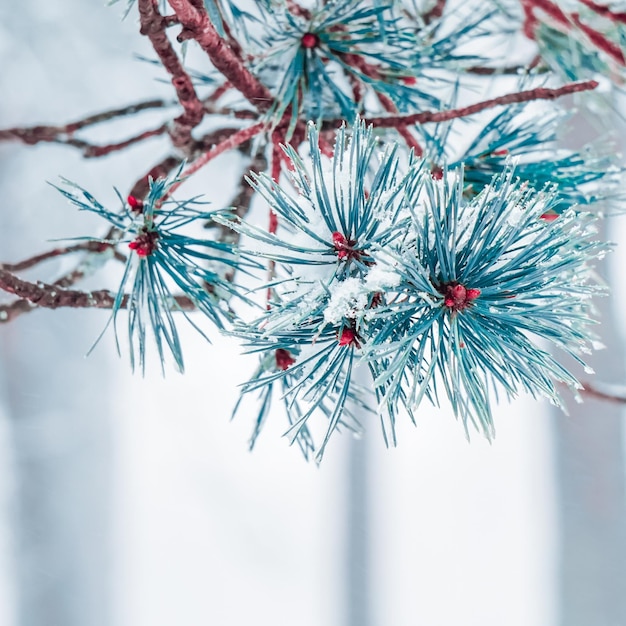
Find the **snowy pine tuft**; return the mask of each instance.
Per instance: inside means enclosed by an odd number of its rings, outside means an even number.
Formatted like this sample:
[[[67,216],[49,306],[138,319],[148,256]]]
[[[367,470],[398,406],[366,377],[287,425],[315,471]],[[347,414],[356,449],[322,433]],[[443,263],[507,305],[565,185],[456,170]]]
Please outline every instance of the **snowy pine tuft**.
[[[353,386],[353,370],[358,364],[369,373],[387,443],[395,443],[395,420],[401,410],[413,418],[423,398],[437,405],[446,396],[467,430],[471,425],[488,437],[494,436],[491,406],[499,394],[511,398],[524,391],[559,404],[558,383],[577,388],[578,382],[544,348],[546,340],[577,359],[592,346],[590,297],[601,290],[592,281],[590,263],[604,253],[607,246],[593,240],[593,218],[570,209],[552,221],[544,218],[561,200],[554,189],[537,190],[517,178],[511,164],[476,195],[466,195],[462,168],[433,177],[424,160],[412,158],[402,164],[392,143],[382,150],[371,128],[358,119],[352,129],[339,129],[332,159],[322,156],[317,129],[311,125],[308,155],[302,156],[287,148],[293,186],[281,186],[262,174],[253,183],[282,222],[275,236],[239,220],[232,227],[249,236],[248,252],[276,263],[269,308],[251,324],[238,323],[234,332],[245,340],[247,351],[260,353],[261,367],[243,388],[243,395],[262,389],[261,423],[269,413],[270,387],[279,382],[291,421],[289,437],[320,460],[332,434],[344,424],[356,430],[350,403],[372,404],[362,389]],[[319,443],[314,442],[310,421],[325,418],[325,431]]]
[[[178,201],[167,198],[169,190],[181,180],[182,165],[171,177],[150,182],[146,198],[128,197],[125,202],[120,196],[122,211],[116,212],[106,208],[89,193],[70,181],[65,180],[65,186],[57,189],[82,210],[94,212],[108,221],[112,228],[110,241],[102,241],[106,244],[128,243],[128,254],[124,271],[112,310],[111,319],[115,329],[118,349],[117,316],[121,308],[129,309],[128,329],[131,365],[134,369],[137,359],[142,372],[145,368],[148,335],[152,335],[162,367],[168,353],[173,357],[176,367],[182,372],[185,366],[174,313],[182,313],[203,336],[204,334],[187,316],[186,311],[199,310],[220,330],[233,315],[227,301],[232,297],[247,299],[223,274],[230,268],[250,267],[253,263],[247,262],[236,255],[231,244],[195,236],[189,233],[190,225],[214,220],[220,212],[197,208],[201,203],[195,198],[185,201]],[[175,289],[181,293],[183,297],[175,298]]]

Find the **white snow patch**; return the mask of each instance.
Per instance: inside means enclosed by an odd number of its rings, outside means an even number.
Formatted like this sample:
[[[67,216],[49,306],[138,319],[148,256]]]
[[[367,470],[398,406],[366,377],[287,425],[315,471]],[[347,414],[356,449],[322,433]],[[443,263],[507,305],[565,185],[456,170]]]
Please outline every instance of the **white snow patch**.
[[[370,292],[383,291],[391,287],[397,286],[400,282],[400,276],[394,271],[386,267],[379,265],[375,265],[369,271],[365,279],[365,287]]]
[[[364,310],[367,306],[368,302],[368,291],[363,282],[357,278],[347,278],[346,280],[336,283],[330,288],[331,294],[330,302],[324,312],[324,320],[328,323],[334,324],[339,322],[345,318],[355,318],[359,312]]]

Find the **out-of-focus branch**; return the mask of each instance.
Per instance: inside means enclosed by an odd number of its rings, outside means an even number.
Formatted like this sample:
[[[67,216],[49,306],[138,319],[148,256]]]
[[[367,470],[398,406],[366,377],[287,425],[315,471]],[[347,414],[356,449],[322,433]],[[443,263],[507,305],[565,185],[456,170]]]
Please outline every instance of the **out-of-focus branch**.
[[[252,161],[246,169],[239,182],[237,194],[233,198],[231,202],[233,213],[242,219],[246,216],[250,208],[252,199],[254,195],[254,188],[247,182],[247,178],[250,172],[260,173],[266,170],[268,166],[267,158],[260,153],[253,157]],[[217,240],[235,245],[239,243],[240,237],[240,233],[230,228],[226,225],[211,221],[204,226],[208,229],[215,229],[217,232]],[[230,266],[226,271],[224,275],[225,280],[233,281],[236,274],[236,268]]]
[[[597,4],[591,0],[580,0],[580,2],[586,6],[591,9],[596,13],[611,20],[612,21],[626,24],[626,12],[617,13],[611,10],[608,6],[602,5]]]
[[[98,113],[64,125],[41,125],[29,127],[16,127],[0,130],[0,141],[19,141],[28,145],[33,145],[44,142],[69,144],[82,149],[91,146],[87,142],[72,138],[74,132],[99,124],[111,121],[117,118],[129,116],[147,110],[170,107],[175,103],[157,99],[156,99]]]
[[[301,17],[306,20],[310,20],[312,16],[311,11],[304,7],[294,0],[287,0],[287,7],[290,13],[296,16]]]
[[[168,22],[159,12],[156,4],[150,0],[138,0],[138,5],[141,27],[140,32],[149,38],[151,43],[161,62],[170,75],[172,84],[176,92],[179,101],[184,110],[183,114],[176,118],[170,132],[173,144],[177,147],[184,150],[190,146],[192,142],[191,130],[199,124],[204,115],[204,107],[197,95],[190,76],[183,67],[166,33]]]
[[[595,89],[598,85],[597,81],[590,81],[571,83],[559,88],[540,88],[508,94],[461,108],[444,111],[427,111],[410,115],[367,118],[367,122],[377,127],[398,128],[409,125],[445,121],[468,116],[496,106],[539,100],[552,100],[571,94]]]
[[[0,263],[0,269],[12,272],[18,272],[26,270],[51,259],[78,252],[85,252],[100,253],[113,248],[113,244],[96,241],[89,241],[69,246],[56,248],[29,258],[17,263]],[[127,258],[116,250],[113,255],[116,259],[124,262]]]
[[[592,44],[612,58],[615,61],[622,66],[626,65],[626,60],[620,46],[612,42],[604,35],[586,24],[580,20],[579,15],[574,13],[571,17],[576,26],[585,34]]]
[[[252,126],[234,132],[228,137],[205,152],[192,162],[182,173],[183,180],[171,186],[167,194],[164,198],[168,197],[178,189],[183,183],[185,179],[189,177],[219,155],[248,141],[255,136],[261,133],[266,127],[265,122],[260,122]]]
[[[54,309],[63,307],[74,308],[88,308],[111,309],[115,303],[116,294],[108,290],[97,290],[88,292],[61,288],[57,285],[39,282],[33,283],[19,278],[5,269],[0,269],[0,289],[17,296],[22,300],[6,305],[0,306],[0,322],[7,322],[21,313],[37,307]],[[173,297],[172,310],[194,311],[196,307],[191,299],[182,295]],[[120,308],[126,308],[128,304],[128,296],[124,296]]]
[[[107,155],[113,152],[122,150],[133,145],[141,142],[149,138],[163,135],[167,130],[167,125],[163,125],[151,130],[145,131],[135,136],[120,142],[103,145],[86,145],[83,149],[83,153],[86,158],[95,158]]]
[[[422,18],[427,25],[438,19],[442,16],[446,6],[447,0],[436,0],[435,4],[424,14],[423,13]]]
[[[339,54],[347,64],[357,69],[368,77],[375,79],[380,79],[381,77],[379,68],[369,63],[362,57],[358,55],[349,53]],[[413,149],[416,155],[421,156],[423,151],[417,140],[411,133],[406,124],[401,124],[397,126],[398,133],[403,137],[409,148]],[[376,92],[377,97],[384,109],[389,113],[397,113],[397,108],[391,99],[385,93]]]
[[[593,383],[585,382],[580,392],[583,395],[615,403],[626,404],[626,388],[622,385],[611,385],[604,383]]]
[[[604,34],[583,22],[578,13],[567,14],[560,7],[550,0],[522,0],[525,17],[524,32],[528,38],[534,39],[536,26],[543,21],[541,16],[537,16],[536,11],[538,10],[563,31],[567,32],[573,29],[577,29],[585,35],[592,45],[609,56],[620,65],[626,65],[626,60],[620,46],[609,40]],[[591,0],[580,0],[584,5],[611,21],[626,23],[626,13],[618,13],[611,11],[608,7],[599,5]]]

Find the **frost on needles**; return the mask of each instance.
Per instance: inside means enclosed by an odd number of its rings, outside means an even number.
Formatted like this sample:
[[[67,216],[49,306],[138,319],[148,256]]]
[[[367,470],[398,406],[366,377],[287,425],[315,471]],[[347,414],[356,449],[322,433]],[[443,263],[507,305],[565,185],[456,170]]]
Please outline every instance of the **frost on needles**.
[[[279,185],[266,174],[253,175],[252,184],[279,218],[280,228],[275,235],[241,219],[231,221],[232,227],[247,236],[247,252],[275,265],[267,309],[252,322],[236,322],[233,332],[244,340],[248,352],[259,353],[260,367],[242,389],[243,396],[260,394],[260,405],[252,445],[269,413],[275,391],[285,404],[290,422],[288,436],[319,461],[332,434],[341,427],[359,430],[353,411],[356,404],[378,411],[387,443],[395,443],[395,422],[403,411],[413,420],[423,400],[438,405],[446,399],[467,431],[474,427],[490,439],[494,433],[491,405],[501,396],[512,398],[524,391],[560,405],[559,384],[576,389],[579,382],[546,350],[549,343],[578,360],[591,348],[592,296],[601,290],[593,279],[590,263],[605,253],[607,245],[594,240],[593,216],[569,207],[556,220],[545,219],[562,200],[556,188],[539,189],[517,178],[513,161],[480,191],[465,182],[462,166],[433,175],[426,159],[403,156],[396,144],[380,144],[371,127],[358,120],[352,129],[338,129],[332,158],[322,155],[318,130],[310,124],[308,154],[303,157],[287,146],[291,184]],[[314,436],[319,418],[326,422],[318,441]],[[366,390],[353,382],[358,367],[360,384],[367,378]]]

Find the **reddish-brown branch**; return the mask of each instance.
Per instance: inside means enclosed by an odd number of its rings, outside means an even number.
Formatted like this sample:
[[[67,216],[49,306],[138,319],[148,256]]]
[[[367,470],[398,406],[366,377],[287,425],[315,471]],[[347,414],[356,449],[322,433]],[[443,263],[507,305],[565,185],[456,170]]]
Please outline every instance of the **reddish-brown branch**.
[[[571,94],[595,89],[598,85],[597,81],[590,81],[571,83],[559,88],[538,88],[509,94],[464,107],[445,111],[427,111],[410,115],[367,118],[366,122],[378,127],[396,128],[409,125],[448,121],[452,119],[464,117],[498,106],[540,100],[553,100]]]
[[[465,69],[464,72],[479,76],[497,76],[512,75],[517,76],[532,69],[541,61],[540,57],[535,57],[528,66],[487,67],[475,66]],[[544,67],[534,73],[546,73],[548,68]]]
[[[369,63],[362,56],[350,53],[344,53],[340,55],[346,63],[368,77],[377,80],[382,80],[382,76],[379,68]],[[417,140],[408,129],[406,124],[402,124],[397,127],[398,132],[403,138],[409,148],[413,149],[416,155],[420,156],[424,153]],[[390,113],[397,113],[397,109],[394,103],[386,94],[376,91],[377,96],[384,109]],[[353,86],[353,92],[356,87]]]
[[[168,16],[163,16],[163,20],[166,27],[170,27],[172,26],[179,25],[180,23],[177,16],[175,15],[166,15]]]
[[[542,20],[534,13],[537,9],[544,13],[556,26],[560,26],[565,31],[569,31],[575,28],[579,29],[597,49],[608,55],[620,65],[626,65],[626,60],[620,46],[611,41],[602,33],[581,21],[578,13],[567,14],[551,0],[522,0],[526,19],[524,29],[525,34],[530,38],[534,38],[534,32],[536,25]],[[615,21],[626,23],[626,13],[613,13],[606,7],[601,6],[590,0],[580,0],[587,6],[597,13]]]
[[[571,17],[578,28],[588,37],[592,44],[615,60],[618,64],[622,65],[626,64],[624,55],[620,47],[616,44],[610,41],[606,36],[587,25],[580,20],[578,14],[574,13]]]
[[[139,32],[149,38],[151,43],[161,62],[170,75],[179,101],[184,110],[183,114],[176,119],[170,133],[174,145],[182,149],[187,148],[192,142],[191,130],[199,124],[204,115],[204,108],[197,95],[190,77],[183,67],[167,35],[166,31],[168,24],[164,17],[160,14],[156,5],[150,0],[138,0],[138,5],[141,28]]]
[[[303,7],[297,2],[293,0],[287,0],[287,7],[290,13],[294,15],[302,18],[306,20],[310,20],[312,16],[310,10]]]
[[[183,160],[180,156],[169,155],[154,166],[134,184],[130,191],[130,195],[143,200],[149,191],[149,183],[150,179],[154,180],[166,178],[176,169],[180,166]],[[214,131],[202,137],[199,141],[195,142],[192,150],[194,154],[201,154],[224,141],[237,131],[237,129],[229,128]]]
[[[169,155],[156,164],[143,176],[133,185],[130,191],[130,195],[134,196],[135,198],[142,199],[148,194],[150,188],[149,183],[150,180],[156,180],[160,178],[166,178],[173,171],[180,166],[183,160],[180,156]]]
[[[583,388],[579,391],[583,395],[599,399],[622,404],[626,404],[626,389],[622,386],[617,389],[613,386],[606,386],[606,388],[602,388],[602,386],[597,386],[591,383],[584,383]]]
[[[167,130],[167,125],[162,125],[157,128],[140,133],[140,134],[123,141],[102,146],[96,145],[86,144],[83,149],[83,153],[86,158],[95,158],[107,155],[113,152],[121,150],[152,137],[163,135]]]
[[[68,141],[74,133],[85,128],[113,120],[117,118],[132,115],[147,110],[172,106],[173,103],[155,99],[95,114],[67,124],[58,126],[42,125],[27,127],[17,127],[0,130],[0,141],[12,141],[16,140],[28,145],[34,145],[38,143],[47,142],[69,143]]]
[[[611,20],[612,21],[626,24],[626,13],[617,13],[612,11],[608,6],[600,5],[596,3],[591,0],[578,0],[583,4],[592,10],[596,13]]]
[[[540,9],[542,11],[549,17],[557,23],[567,27],[569,27],[571,23],[567,15],[561,10],[559,6],[554,3],[550,0],[522,0],[523,7],[527,16],[531,16],[536,21],[536,17],[534,13],[535,9]]]
[[[250,172],[260,173],[266,170],[268,165],[266,157],[261,153],[254,156],[251,162],[240,178],[237,194],[233,198],[231,202],[232,210],[235,215],[242,219],[246,216],[250,208],[255,189],[248,182],[248,177]],[[209,221],[205,227],[217,230],[217,241],[226,242],[236,246],[240,239],[240,233],[231,229],[229,226],[212,221]],[[236,274],[236,269],[230,266],[225,272],[223,278],[227,281],[232,283]]]
[[[0,263],[0,269],[12,272],[20,272],[32,268],[39,264],[54,258],[78,252],[83,252],[102,253],[109,249],[113,248],[113,244],[96,241],[89,241],[69,246],[56,248],[29,258],[17,263]],[[114,257],[124,262],[127,259],[121,254],[116,252]]]
[[[397,126],[397,130],[400,135],[405,140],[407,147],[413,150],[416,156],[422,156],[423,150],[417,139],[413,136],[406,124]],[[397,113],[397,109],[392,100],[385,95],[378,93],[378,98],[381,103],[387,112],[393,113]]]
[[[203,101],[205,105],[205,110],[208,103],[215,103],[218,99],[232,88],[232,85],[227,81],[221,85],[216,88],[212,94]]]
[[[429,11],[422,15],[422,18],[427,25],[438,19],[442,16],[446,6],[447,0],[436,0],[435,4]]]
[[[252,126],[235,132],[228,137],[207,151],[190,164],[182,173],[183,180],[171,186],[166,197],[168,197],[178,189],[185,179],[198,171],[213,159],[225,152],[238,146],[246,142],[263,131],[266,127],[265,122],[260,122]]]
[[[253,76],[227,42],[221,38],[208,18],[206,12],[197,8],[188,0],[168,0],[170,5],[178,17],[185,30],[179,38],[186,39],[195,39],[202,49],[206,52],[215,68],[224,75],[237,90],[260,111],[266,111],[271,107],[273,99],[268,89]]]
[[[0,289],[19,297],[20,301],[6,305],[0,307],[0,322],[5,322],[10,320],[9,310],[13,317],[33,308],[33,306],[54,309],[61,307],[111,309],[115,303],[116,294],[108,290],[98,290],[87,292],[60,288],[58,285],[53,285],[40,282],[34,283],[21,279],[5,269],[0,269]],[[172,310],[179,310],[193,311],[195,307],[192,300],[185,296],[177,296],[173,299],[177,305]],[[128,296],[123,297],[121,308],[126,308],[128,304]],[[31,304],[17,304],[24,301]]]

